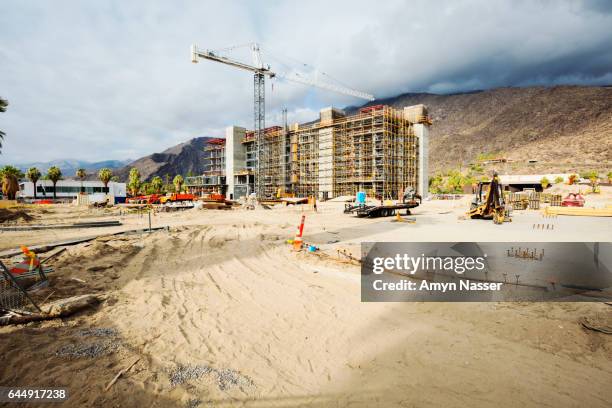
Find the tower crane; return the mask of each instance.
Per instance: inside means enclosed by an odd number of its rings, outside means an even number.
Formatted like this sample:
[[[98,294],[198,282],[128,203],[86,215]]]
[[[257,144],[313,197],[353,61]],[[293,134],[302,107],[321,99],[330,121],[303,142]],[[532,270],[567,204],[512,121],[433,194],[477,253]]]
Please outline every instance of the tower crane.
[[[262,60],[260,47],[258,43],[251,43],[246,45],[224,48],[226,49],[216,51],[208,50],[199,50],[196,44],[191,46],[191,59],[192,63],[197,63],[200,58],[217,62],[237,68],[249,71],[254,74],[254,132],[256,140],[257,160],[257,195],[261,198],[263,188],[263,181],[260,172],[262,155],[261,155],[263,136],[265,129],[265,77],[273,78],[278,77],[294,82],[312,86],[346,95],[352,96],[372,101],[375,99],[373,95],[343,86],[321,81],[318,78],[314,80],[310,79],[295,72],[288,74],[280,72],[274,72],[269,65],[264,64]],[[253,61],[252,65],[220,55],[220,51],[226,51],[238,48],[245,46],[250,46]]]

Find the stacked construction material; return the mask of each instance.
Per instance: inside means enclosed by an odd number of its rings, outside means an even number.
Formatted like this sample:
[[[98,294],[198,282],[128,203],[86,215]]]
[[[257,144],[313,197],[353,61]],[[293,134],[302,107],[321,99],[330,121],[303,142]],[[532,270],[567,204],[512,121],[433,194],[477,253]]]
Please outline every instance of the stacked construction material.
[[[599,216],[612,217],[612,208],[597,208],[575,207],[548,207],[543,211],[547,215],[557,215],[580,216]]]

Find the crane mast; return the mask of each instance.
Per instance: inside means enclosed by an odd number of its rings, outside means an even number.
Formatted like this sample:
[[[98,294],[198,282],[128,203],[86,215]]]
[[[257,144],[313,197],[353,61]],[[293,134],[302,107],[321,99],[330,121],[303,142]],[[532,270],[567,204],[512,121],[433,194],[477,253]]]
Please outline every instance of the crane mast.
[[[287,80],[324,89],[339,93],[356,97],[372,101],[375,99],[373,95],[345,87],[327,83],[316,80],[311,80],[296,73],[290,74],[276,73],[271,70],[269,66],[264,65],[261,58],[260,48],[257,43],[248,44],[251,48],[254,64],[250,65],[224,56],[218,55],[213,51],[199,51],[196,45],[191,45],[191,61],[196,64],[199,58],[210,60],[234,67],[252,72],[254,76],[254,132],[255,136],[257,160],[256,177],[257,189],[256,193],[258,198],[263,198],[263,194],[265,182],[261,170],[261,164],[264,160],[268,160],[263,149],[264,144],[265,120],[265,77],[273,78],[277,76]],[[231,47],[227,49],[237,48]]]
[[[264,132],[265,130],[265,76],[274,77],[275,73],[271,71],[269,67],[264,67],[260,57],[259,46],[256,44],[251,44],[255,65],[250,65],[225,57],[217,55],[211,51],[199,51],[196,45],[191,45],[191,57],[193,63],[198,63],[198,58],[202,58],[218,62],[241,69],[253,72],[254,78],[254,129],[257,157],[256,179],[257,181],[257,197],[261,198],[264,182],[261,172],[261,163],[264,158],[262,152]]]

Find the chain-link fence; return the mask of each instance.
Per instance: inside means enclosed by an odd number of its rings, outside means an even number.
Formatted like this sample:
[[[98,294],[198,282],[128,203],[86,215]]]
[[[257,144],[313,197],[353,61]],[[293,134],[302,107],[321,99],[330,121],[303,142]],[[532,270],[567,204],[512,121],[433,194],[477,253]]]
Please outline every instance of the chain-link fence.
[[[0,261],[0,309],[7,311],[30,311],[28,312],[40,311],[40,309],[27,292],[26,288],[29,283],[38,284],[47,280],[40,265],[36,268],[27,273],[19,275],[13,275],[9,270],[4,263]]]

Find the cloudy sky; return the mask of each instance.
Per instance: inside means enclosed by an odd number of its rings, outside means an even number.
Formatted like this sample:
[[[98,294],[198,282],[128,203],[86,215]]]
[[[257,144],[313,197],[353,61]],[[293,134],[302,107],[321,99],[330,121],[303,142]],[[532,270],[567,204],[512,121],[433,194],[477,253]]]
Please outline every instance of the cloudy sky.
[[[327,74],[318,77],[384,97],[406,92],[446,93],[503,86],[571,84],[598,85],[612,83],[612,1],[494,1],[490,0],[442,1],[171,1],[127,1],[3,0],[0,16],[0,95],[11,103],[6,113],[0,115],[0,128],[6,132],[0,163],[39,161],[66,158],[94,160],[138,158],[197,136],[220,136],[230,123],[252,128],[253,80],[250,73],[211,62],[190,63],[189,46],[193,43],[204,49],[219,49],[255,41],[262,44],[264,60],[280,71],[301,70],[311,74],[314,67]],[[281,108],[288,108],[290,121],[313,120],[321,106],[359,104],[361,100],[284,81],[267,81],[267,125],[280,121]],[[238,48],[227,55],[249,62],[248,48]]]

